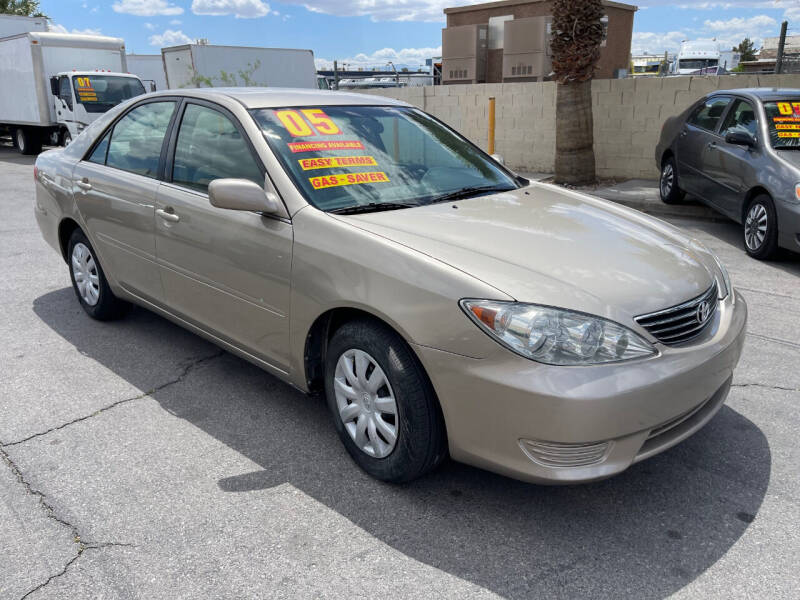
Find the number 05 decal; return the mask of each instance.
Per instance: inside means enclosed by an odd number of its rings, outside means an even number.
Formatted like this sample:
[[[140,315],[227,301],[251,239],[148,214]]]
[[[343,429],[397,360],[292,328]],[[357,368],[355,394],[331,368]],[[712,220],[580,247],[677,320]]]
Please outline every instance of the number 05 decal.
[[[304,137],[318,135],[336,135],[342,133],[336,125],[321,109],[303,109],[299,112],[295,110],[286,110],[276,111],[276,116],[290,134],[294,137]]]

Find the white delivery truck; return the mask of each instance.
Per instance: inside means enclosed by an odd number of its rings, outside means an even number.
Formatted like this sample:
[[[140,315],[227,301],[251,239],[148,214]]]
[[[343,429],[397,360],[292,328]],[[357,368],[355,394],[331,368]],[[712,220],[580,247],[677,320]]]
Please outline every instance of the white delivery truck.
[[[89,124],[109,109],[127,99],[145,93],[145,88],[138,76],[127,74],[124,43],[120,38],[44,32],[29,32],[0,39],[0,133],[9,132],[19,151],[25,155],[39,152],[43,143],[67,144]]]
[[[673,66],[672,73],[680,75],[688,75],[700,70],[720,66],[720,44],[715,40],[697,40],[693,41],[683,41]]]
[[[189,44],[161,49],[168,88],[264,86],[269,87],[317,88],[317,80],[313,54],[312,50],[209,45],[205,44]]]
[[[49,31],[48,21],[46,17],[33,17],[3,14],[0,14],[0,38],[11,36],[32,31]]]
[[[144,54],[126,54],[127,67],[127,71],[138,76],[143,82],[146,88],[150,91],[162,90],[167,89],[166,77],[164,71],[163,62],[161,54],[146,55]]]

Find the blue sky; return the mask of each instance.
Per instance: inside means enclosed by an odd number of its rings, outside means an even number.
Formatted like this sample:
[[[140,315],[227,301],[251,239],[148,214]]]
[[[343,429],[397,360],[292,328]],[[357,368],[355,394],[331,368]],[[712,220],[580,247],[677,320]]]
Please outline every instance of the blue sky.
[[[357,66],[384,66],[388,60],[413,67],[440,51],[443,7],[476,2],[459,0],[286,0],[282,2],[259,0],[41,0],[41,7],[57,26],[67,31],[84,31],[124,37],[128,50],[138,53],[158,53],[162,46],[181,44],[197,38],[207,38],[210,43],[313,49],[319,65],[335,59]],[[800,35],[800,0],[729,0],[725,2],[642,0],[635,18],[633,51],[657,53],[676,49],[682,39],[716,38],[726,45],[736,43],[747,35],[759,43],[765,37],[778,35],[781,19],[790,19],[790,32]]]

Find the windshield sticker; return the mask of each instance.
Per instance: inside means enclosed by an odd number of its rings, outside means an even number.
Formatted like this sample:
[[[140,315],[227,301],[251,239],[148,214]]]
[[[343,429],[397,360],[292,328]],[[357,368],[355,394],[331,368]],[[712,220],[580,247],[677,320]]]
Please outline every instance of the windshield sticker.
[[[800,102],[778,102],[777,104],[779,111],[782,115],[795,115],[800,117]]]
[[[778,130],[800,130],[800,120],[797,121],[799,122],[792,124],[776,124],[775,127]]]
[[[774,117],[773,120],[776,123],[788,122],[791,123],[796,123],[800,122],[800,116],[796,116],[798,117]]]
[[[295,110],[285,110],[275,111],[275,115],[288,132],[294,137],[306,137],[318,135],[337,135],[342,133],[336,124],[320,109],[303,109],[299,111]]]
[[[780,131],[782,132],[778,132],[778,138],[800,138],[800,131]]]
[[[338,167],[350,167],[373,166],[378,166],[375,158],[371,156],[342,156],[340,157],[310,158],[304,159],[299,159],[298,162],[303,170],[309,170]]]
[[[389,182],[389,179],[385,172],[367,172],[363,173],[343,174],[314,177],[308,179],[315,190],[349,185],[374,183]]]
[[[335,141],[313,142],[291,142],[287,144],[292,153],[314,152],[318,151],[349,150],[364,150],[363,143],[354,139],[349,141]]]

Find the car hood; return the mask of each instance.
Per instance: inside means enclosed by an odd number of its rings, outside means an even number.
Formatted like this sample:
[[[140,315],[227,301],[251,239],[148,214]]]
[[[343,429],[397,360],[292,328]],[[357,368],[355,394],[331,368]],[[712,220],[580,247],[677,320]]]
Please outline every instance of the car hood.
[[[340,217],[359,227],[419,251],[479,279],[518,301],[555,305],[597,314],[618,320],[666,308],[696,297],[709,288],[713,281],[713,258],[671,225],[618,205],[548,184],[534,183],[522,189],[458,201],[407,209]]]

